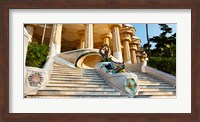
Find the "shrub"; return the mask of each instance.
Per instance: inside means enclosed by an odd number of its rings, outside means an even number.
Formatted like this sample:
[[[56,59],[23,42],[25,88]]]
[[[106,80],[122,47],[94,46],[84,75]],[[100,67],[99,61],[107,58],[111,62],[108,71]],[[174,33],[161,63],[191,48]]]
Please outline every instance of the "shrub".
[[[39,44],[36,42],[33,42],[29,43],[27,52],[26,61],[26,66],[37,67],[42,68],[45,63],[47,59],[48,53],[48,46],[44,44]]]
[[[162,71],[173,75],[176,75],[176,58],[172,57],[168,58],[164,57],[151,57],[149,61],[148,62],[148,66],[150,66]]]

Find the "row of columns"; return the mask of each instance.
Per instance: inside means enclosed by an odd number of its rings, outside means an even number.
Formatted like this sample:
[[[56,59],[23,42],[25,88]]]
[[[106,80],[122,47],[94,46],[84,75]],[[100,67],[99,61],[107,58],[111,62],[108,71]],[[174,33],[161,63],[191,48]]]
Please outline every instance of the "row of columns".
[[[122,28],[122,25],[120,24],[110,24],[109,27],[113,33],[103,34],[99,37],[103,40],[103,44],[108,44],[109,46],[109,41],[110,41],[112,37],[113,41],[113,56],[119,60],[120,62],[124,61],[124,62],[129,64],[134,63],[138,63],[140,62],[141,52],[142,51],[138,50],[138,45],[139,47],[140,43],[139,39],[135,38],[133,38],[131,37],[135,34],[135,30],[131,27],[126,26]],[[53,24],[50,40],[49,58],[50,57],[52,57],[61,52],[61,46],[62,28],[62,24]],[[81,30],[77,32],[80,37],[80,44],[79,48],[93,48],[93,24],[85,24],[85,30]],[[26,28],[28,32],[31,37],[30,39],[32,40],[32,38],[34,31],[34,27],[31,25],[27,25]],[[124,56],[122,58],[122,46],[123,48],[123,52]]]

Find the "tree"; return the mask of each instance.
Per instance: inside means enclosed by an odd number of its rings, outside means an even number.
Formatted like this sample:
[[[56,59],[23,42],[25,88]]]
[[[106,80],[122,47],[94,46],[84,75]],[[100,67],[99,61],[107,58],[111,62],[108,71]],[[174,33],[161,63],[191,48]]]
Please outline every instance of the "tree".
[[[171,28],[166,24],[159,24],[160,26],[160,28],[162,32],[159,36],[155,36],[149,39],[151,43],[152,42],[157,44],[154,46],[157,47],[153,50],[152,51],[152,55],[154,56],[169,57],[176,56],[176,33],[175,33],[172,35],[168,37],[167,38],[167,34],[172,33],[172,28]]]

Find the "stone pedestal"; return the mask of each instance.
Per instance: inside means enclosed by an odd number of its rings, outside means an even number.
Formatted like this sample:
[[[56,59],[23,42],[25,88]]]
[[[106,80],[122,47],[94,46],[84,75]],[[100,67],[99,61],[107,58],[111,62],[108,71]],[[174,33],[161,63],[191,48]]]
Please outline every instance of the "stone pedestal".
[[[52,28],[51,36],[50,40],[50,44],[49,57],[52,57],[61,52],[61,42],[62,28],[62,24],[54,24]]]
[[[84,39],[85,35],[85,30],[80,30],[79,32],[78,30],[78,34],[80,37],[80,47],[78,48],[83,49],[85,48],[85,43]]]
[[[113,45],[113,56],[119,60],[121,62],[123,62],[122,54],[121,47],[120,37],[119,33],[119,29],[121,29],[122,25],[120,24],[113,24],[109,25],[109,26],[112,31]]]
[[[86,24],[85,27],[85,48],[93,48],[93,24]]]

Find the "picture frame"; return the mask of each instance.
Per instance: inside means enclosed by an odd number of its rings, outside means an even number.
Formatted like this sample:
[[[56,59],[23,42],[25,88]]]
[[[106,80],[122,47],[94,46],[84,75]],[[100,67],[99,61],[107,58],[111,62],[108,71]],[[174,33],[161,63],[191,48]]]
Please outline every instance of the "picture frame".
[[[199,70],[200,68],[198,55],[200,50],[198,48],[199,41],[200,39],[199,35],[200,31],[200,24],[198,23],[200,20],[200,1],[194,0],[187,0],[183,1],[179,0],[171,0],[167,1],[161,0],[145,0],[141,1],[121,0],[116,1],[110,0],[100,0],[102,1],[94,0],[90,0],[86,2],[78,0],[79,1],[73,1],[69,0],[63,1],[64,0],[50,1],[46,0],[37,2],[33,0],[17,0],[19,1],[9,0],[10,1],[2,0],[1,3],[1,16],[3,17],[0,26],[1,30],[0,31],[0,52],[2,57],[0,61],[0,68],[1,66],[0,75],[1,81],[0,89],[1,97],[0,101],[1,109],[0,121],[29,121],[27,120],[36,121],[97,121],[145,121],[151,122],[160,121],[180,121],[185,122],[192,121],[200,121],[199,112],[200,107],[199,98],[199,94],[200,92],[198,87],[200,79],[198,76]],[[78,113],[74,114],[70,113],[65,114],[63,113],[22,113],[18,114],[14,113],[9,113],[9,65],[9,9],[108,9],[113,9],[191,9],[192,13],[192,44],[191,53],[192,57],[191,61],[192,67],[191,72],[192,70],[192,85],[191,104],[192,102],[191,110],[192,110],[190,114],[182,113],[172,114],[150,113],[141,113],[143,114],[135,113],[117,113],[119,114],[109,113],[111,114],[99,113]]]

